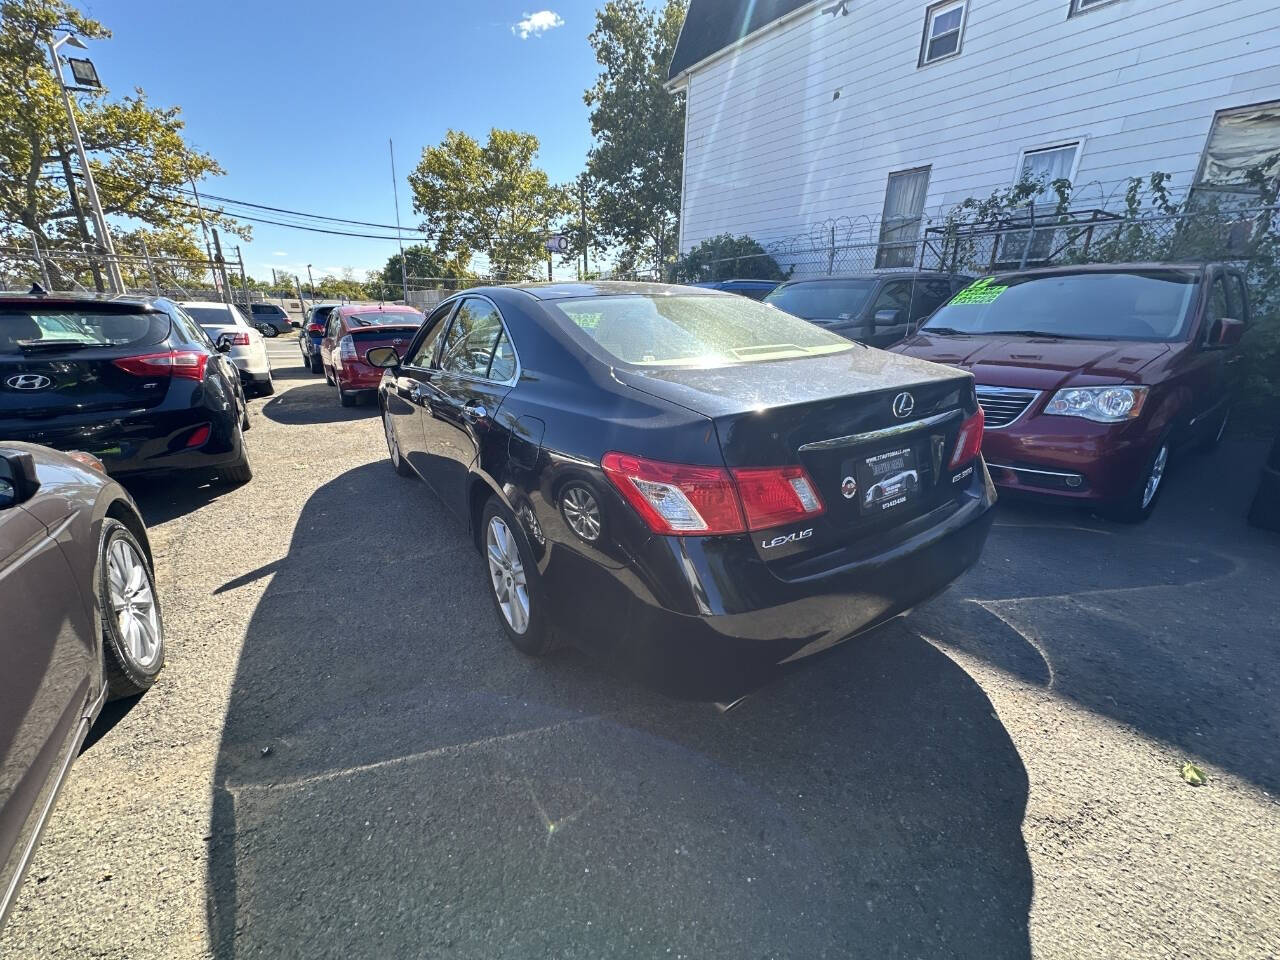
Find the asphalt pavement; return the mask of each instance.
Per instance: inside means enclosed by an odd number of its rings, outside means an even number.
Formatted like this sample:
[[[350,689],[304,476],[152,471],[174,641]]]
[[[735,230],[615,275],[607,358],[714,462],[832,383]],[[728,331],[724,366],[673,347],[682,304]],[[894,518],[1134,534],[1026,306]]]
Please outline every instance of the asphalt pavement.
[[[303,371],[294,339],[272,342],[278,394],[252,403],[253,482],[231,491],[194,476],[132,487],[151,528],[169,646],[166,670],[146,697],[109,707],[74,770],[0,943],[2,957],[224,958],[922,958],[1277,957],[1280,953],[1280,538],[1243,524],[1263,445],[1237,441],[1177,466],[1154,519],[1124,528],[1072,510],[1003,502],[982,563],[947,593],[906,618],[809,661],[730,710],[662,698],[574,652],[532,662],[509,647],[495,621],[480,557],[424,484],[393,474],[374,407],[343,408],[322,379]],[[1192,788],[1179,775],[1186,760],[1204,768],[1209,783]]]

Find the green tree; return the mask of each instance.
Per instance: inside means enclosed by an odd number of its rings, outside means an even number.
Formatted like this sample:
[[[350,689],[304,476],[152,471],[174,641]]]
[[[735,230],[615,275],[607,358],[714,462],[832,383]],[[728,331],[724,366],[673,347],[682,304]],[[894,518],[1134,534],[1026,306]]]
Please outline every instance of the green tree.
[[[47,43],[67,31],[90,41],[109,38],[109,30],[64,0],[1,0],[0,5],[0,179],[0,241],[27,246],[33,234],[45,249],[76,248],[93,241],[88,212],[61,94],[50,68]],[[133,95],[111,100],[104,91],[76,95],[77,118],[106,216],[173,235],[183,233],[192,238],[199,216],[182,192],[189,179],[223,172],[213,157],[186,145],[179,109],[152,106],[140,88]],[[214,208],[207,215],[221,227],[249,235]]]
[[[642,0],[610,0],[596,13],[596,28],[588,38],[603,69],[592,88],[585,93],[595,143],[588,157],[588,172],[597,186],[597,233],[618,251],[619,269],[629,271],[642,263],[659,269],[676,253],[682,175],[685,104],[683,95],[672,95],[663,87],[685,13],[685,0],[668,0],[659,12],[650,10]]]
[[[405,248],[403,257],[409,288],[436,286],[433,281],[444,279],[458,279],[466,275],[457,269],[454,264],[441,256],[427,244],[415,244]],[[386,265],[379,271],[371,271],[368,283],[375,286],[387,296],[401,297],[402,291],[401,253],[397,252],[388,258]]]
[[[424,149],[419,165],[408,175],[414,198],[414,210],[427,218],[424,226],[437,234],[434,252],[447,275],[462,275],[467,271],[474,255],[487,254],[492,272],[499,277],[512,279],[536,276],[545,257],[545,241],[550,228],[568,212],[569,202],[563,190],[551,184],[546,173],[534,163],[540,142],[534,135],[494,128],[483,146],[464,132],[450,130],[440,145]]]
[[[690,282],[747,279],[784,280],[786,276],[777,263],[758,242],[746,235],[735,237],[727,233],[701,242],[675,264],[673,271],[676,282]]]

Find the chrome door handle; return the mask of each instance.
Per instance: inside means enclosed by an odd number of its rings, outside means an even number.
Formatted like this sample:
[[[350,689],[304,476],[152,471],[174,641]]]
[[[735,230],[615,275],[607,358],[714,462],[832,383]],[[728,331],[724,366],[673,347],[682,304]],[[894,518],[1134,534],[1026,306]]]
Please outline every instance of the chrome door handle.
[[[472,423],[483,421],[488,419],[488,412],[482,403],[469,403],[462,408],[463,416]]]

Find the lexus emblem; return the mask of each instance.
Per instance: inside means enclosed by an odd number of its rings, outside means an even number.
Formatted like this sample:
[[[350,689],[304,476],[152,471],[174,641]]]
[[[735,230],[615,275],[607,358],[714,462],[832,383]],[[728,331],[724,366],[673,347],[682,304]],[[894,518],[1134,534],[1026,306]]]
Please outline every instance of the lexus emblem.
[[[892,404],[892,412],[898,419],[903,419],[911,415],[914,410],[915,402],[911,393],[907,392],[902,392],[895,397]]]
[[[5,382],[8,387],[17,390],[35,391],[45,389],[53,385],[53,381],[48,377],[38,374],[20,374],[8,378]]]
[[[844,478],[841,487],[842,496],[846,499],[853,499],[857,493],[857,487],[856,478],[849,476]]]

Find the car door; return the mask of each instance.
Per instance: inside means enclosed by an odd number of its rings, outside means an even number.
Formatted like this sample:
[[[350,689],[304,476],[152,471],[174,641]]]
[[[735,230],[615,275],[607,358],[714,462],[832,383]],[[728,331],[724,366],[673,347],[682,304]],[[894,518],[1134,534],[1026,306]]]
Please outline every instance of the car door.
[[[336,348],[337,341],[340,335],[341,317],[337,310],[330,312],[325,325],[325,331],[320,346],[322,363],[328,370],[333,370],[333,352]]]
[[[420,414],[424,441],[423,475],[441,499],[459,516],[465,517],[468,503],[468,478],[486,433],[495,427],[494,416],[516,379],[517,364],[514,351],[497,306],[486,297],[466,295],[458,306],[439,352],[432,376],[424,384],[425,407]]]
[[[1183,394],[1186,398],[1181,420],[1188,432],[1181,439],[1186,442],[1201,438],[1214,428],[1228,400],[1228,381],[1226,364],[1231,352],[1229,348],[1218,347],[1215,343],[1222,318],[1235,318],[1232,296],[1224,270],[1216,269],[1208,277],[1209,287],[1200,329],[1196,332],[1193,350],[1189,352],[1183,376],[1186,389]]]
[[[97,650],[92,624],[68,562],[45,524],[16,501],[8,461],[0,466],[0,610],[4,610],[4,624],[0,632],[0,654],[5,666],[0,671],[0,892],[6,889],[38,824],[37,813],[43,806],[91,695],[92,665],[87,654]]]
[[[440,344],[449,326],[449,321],[460,300],[451,298],[438,306],[427,318],[405,351],[403,364],[396,369],[384,397],[385,408],[394,429],[400,451],[413,467],[425,475],[426,465],[421,413],[427,408],[427,386],[435,375],[435,361]]]
[[[889,280],[882,285],[866,315],[867,321],[865,338],[859,338],[872,347],[886,347],[901,341],[907,335],[913,288],[917,285],[915,280]]]

